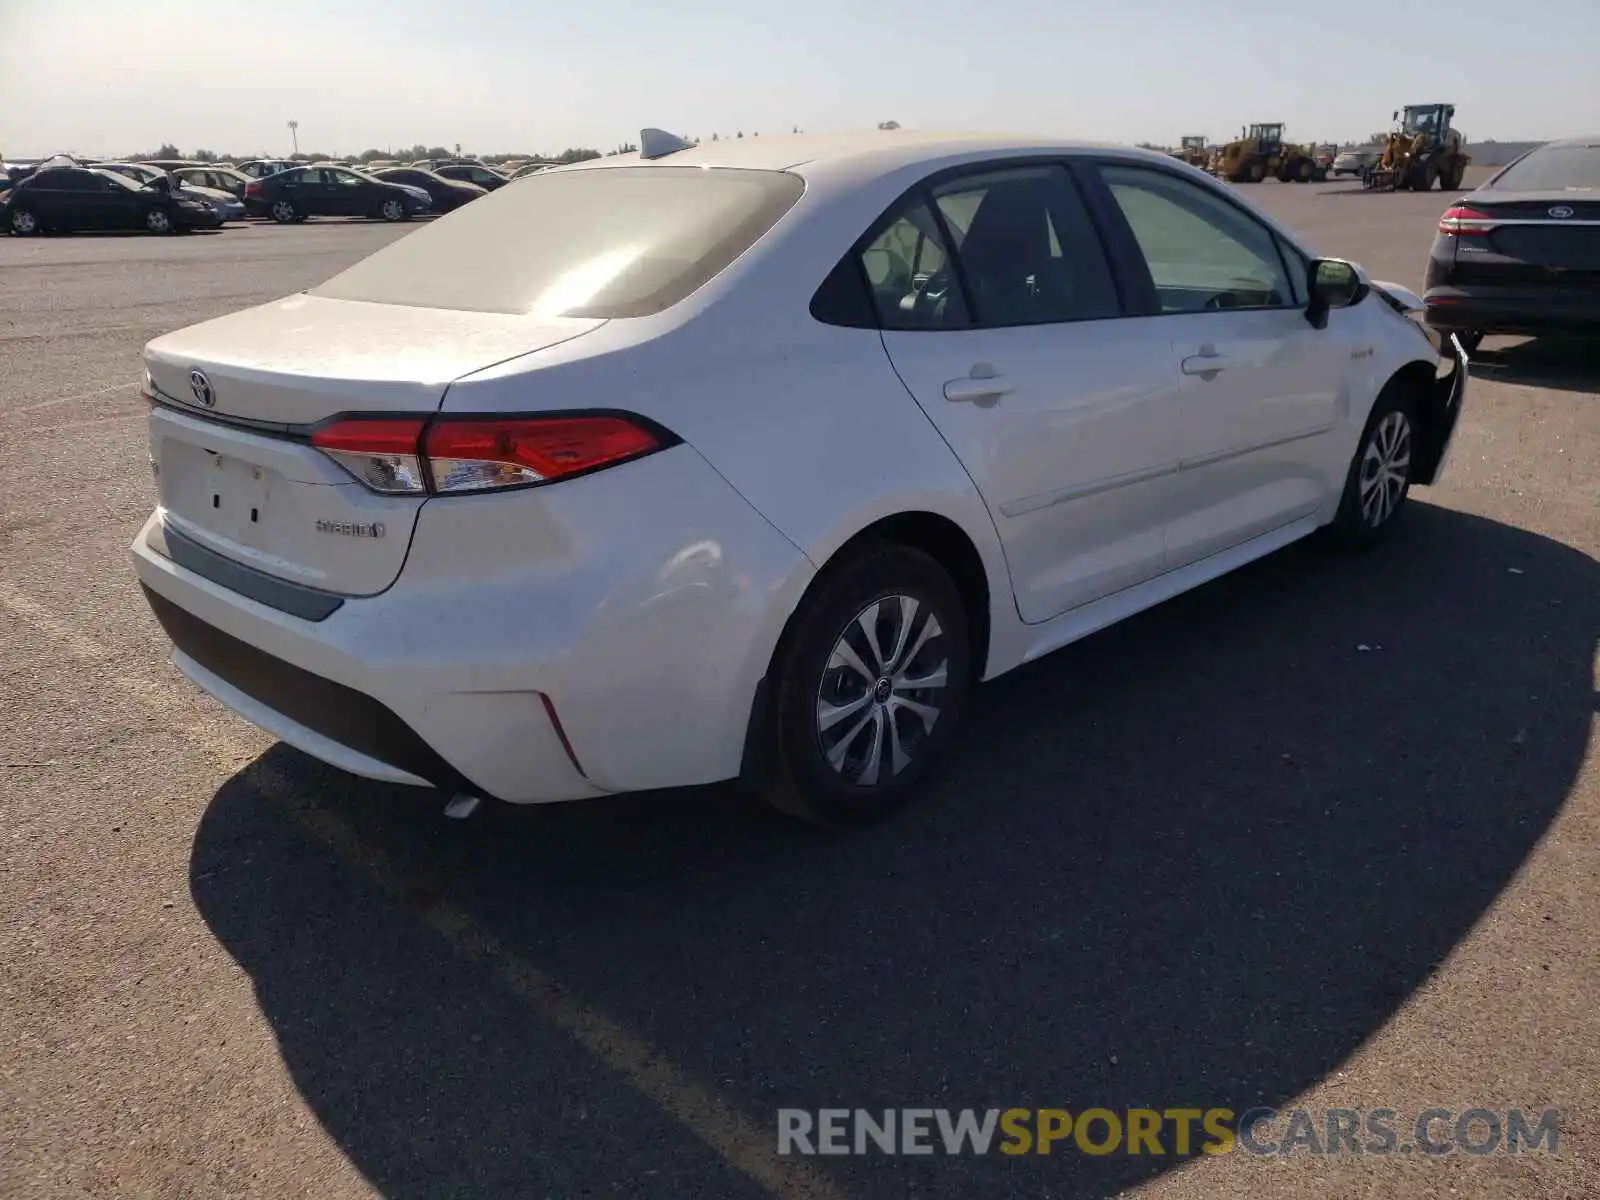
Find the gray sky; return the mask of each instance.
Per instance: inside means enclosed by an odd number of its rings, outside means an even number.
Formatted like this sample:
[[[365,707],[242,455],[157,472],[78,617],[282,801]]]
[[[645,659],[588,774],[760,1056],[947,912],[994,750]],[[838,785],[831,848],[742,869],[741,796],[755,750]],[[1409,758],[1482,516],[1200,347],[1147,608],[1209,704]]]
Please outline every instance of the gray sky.
[[[1443,100],[1458,104],[1457,126],[1472,138],[1517,139],[1600,133],[1600,0],[1547,0],[1533,11],[1486,0],[1349,0],[1316,6],[1273,0],[1198,5],[1190,0],[1134,0],[1096,5],[1048,0],[816,0],[782,6],[729,0],[586,0],[558,5],[541,0],[275,0],[269,5],[189,0],[0,0],[0,152],[13,158],[65,150],[88,154],[132,152],[170,141],[186,152],[285,153],[291,148],[287,120],[298,119],[301,148],[344,154],[423,141],[481,153],[611,147],[650,124],[693,135],[861,128],[892,118],[909,127],[1041,132],[1100,140],[1174,142],[1186,132],[1222,139],[1250,121],[1283,120],[1290,140],[1339,140],[1383,128],[1398,105]]]

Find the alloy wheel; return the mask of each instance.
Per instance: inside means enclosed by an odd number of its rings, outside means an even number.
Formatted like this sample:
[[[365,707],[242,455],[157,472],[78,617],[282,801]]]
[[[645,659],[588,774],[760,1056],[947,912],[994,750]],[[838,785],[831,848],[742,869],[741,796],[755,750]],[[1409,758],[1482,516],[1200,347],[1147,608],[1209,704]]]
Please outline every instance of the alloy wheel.
[[[170,230],[170,220],[166,212],[160,209],[152,209],[147,215],[146,221],[147,227],[152,233],[163,234]]]
[[[1404,494],[1409,481],[1412,441],[1411,424],[1403,412],[1391,411],[1382,418],[1373,430],[1362,457],[1359,479],[1359,490],[1362,518],[1371,529],[1381,526],[1392,516]]]
[[[816,700],[816,731],[825,762],[848,783],[868,788],[892,780],[909,766],[927,740],[942,712],[941,694],[949,678],[949,659],[944,647],[944,632],[934,611],[909,595],[897,594],[873,601],[851,620],[837,638],[822,677]]]
[[[17,210],[12,215],[11,225],[14,232],[23,236],[31,235],[37,231],[37,220],[32,212],[25,210]]]

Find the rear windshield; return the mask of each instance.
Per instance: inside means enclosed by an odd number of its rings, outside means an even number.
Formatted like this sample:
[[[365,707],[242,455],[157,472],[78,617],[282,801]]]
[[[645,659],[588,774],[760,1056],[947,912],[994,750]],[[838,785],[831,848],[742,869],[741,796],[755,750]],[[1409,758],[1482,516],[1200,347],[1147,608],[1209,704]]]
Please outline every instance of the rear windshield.
[[[1510,167],[1495,180],[1492,186],[1497,190],[1534,191],[1577,189],[1600,189],[1600,147],[1582,146],[1539,148]]]
[[[538,316],[629,317],[657,313],[691,294],[757,241],[800,198],[803,182],[784,172],[660,166],[599,168],[543,173],[515,182],[397,241],[313,290],[313,295],[350,300]]]

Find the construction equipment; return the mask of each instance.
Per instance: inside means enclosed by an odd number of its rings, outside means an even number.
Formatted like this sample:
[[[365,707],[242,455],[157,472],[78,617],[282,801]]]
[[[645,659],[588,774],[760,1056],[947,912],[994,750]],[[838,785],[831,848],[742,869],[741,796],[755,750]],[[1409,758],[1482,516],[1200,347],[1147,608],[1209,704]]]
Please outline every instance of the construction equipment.
[[[1241,131],[1240,138],[1226,144],[1211,159],[1207,167],[1212,174],[1236,183],[1259,182],[1271,175],[1285,182],[1306,182],[1326,178],[1327,167],[1318,162],[1315,148],[1284,143],[1282,123],[1256,123]]]
[[[1172,156],[1192,166],[1204,169],[1208,163],[1207,145],[1209,141],[1205,135],[1188,135],[1181,138],[1180,150],[1173,152]]]
[[[1437,184],[1443,190],[1459,189],[1471,157],[1463,152],[1464,137],[1451,124],[1455,110],[1455,105],[1434,103],[1408,106],[1392,115],[1398,127],[1390,134],[1379,162],[1363,177],[1364,188],[1382,191],[1407,190],[1425,191]]]

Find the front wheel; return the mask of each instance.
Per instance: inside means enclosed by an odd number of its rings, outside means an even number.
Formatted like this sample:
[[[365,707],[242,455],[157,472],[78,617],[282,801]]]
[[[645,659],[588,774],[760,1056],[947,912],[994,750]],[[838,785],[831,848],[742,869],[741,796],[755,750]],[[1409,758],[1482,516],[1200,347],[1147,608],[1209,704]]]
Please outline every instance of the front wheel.
[[[960,720],[970,680],[969,620],[959,592],[945,570],[925,553],[896,543],[873,544],[830,571],[796,614],[774,661],[770,747],[771,772],[764,789],[767,800],[782,810],[822,825],[861,825],[886,814],[909,796],[953,737]]]
[[[275,222],[281,224],[289,224],[294,223],[301,218],[295,206],[290,200],[280,199],[273,202],[270,209],[270,215]]]
[[[1413,458],[1417,439],[1415,410],[1411,395],[1403,383],[1392,382],[1381,392],[1370,415],[1348,473],[1339,509],[1330,529],[1335,540],[1348,549],[1363,549],[1379,541],[1395,523],[1409,494]]]
[[[26,237],[38,234],[43,227],[36,213],[27,208],[18,207],[13,209],[10,215],[9,225],[11,233],[20,237]]]
[[[406,208],[403,202],[397,199],[391,198],[384,201],[380,209],[380,218],[386,221],[393,222],[405,220],[407,216]]]
[[[148,210],[145,216],[145,226],[148,232],[158,235],[165,235],[174,231],[174,225],[170,213],[159,207]]]

